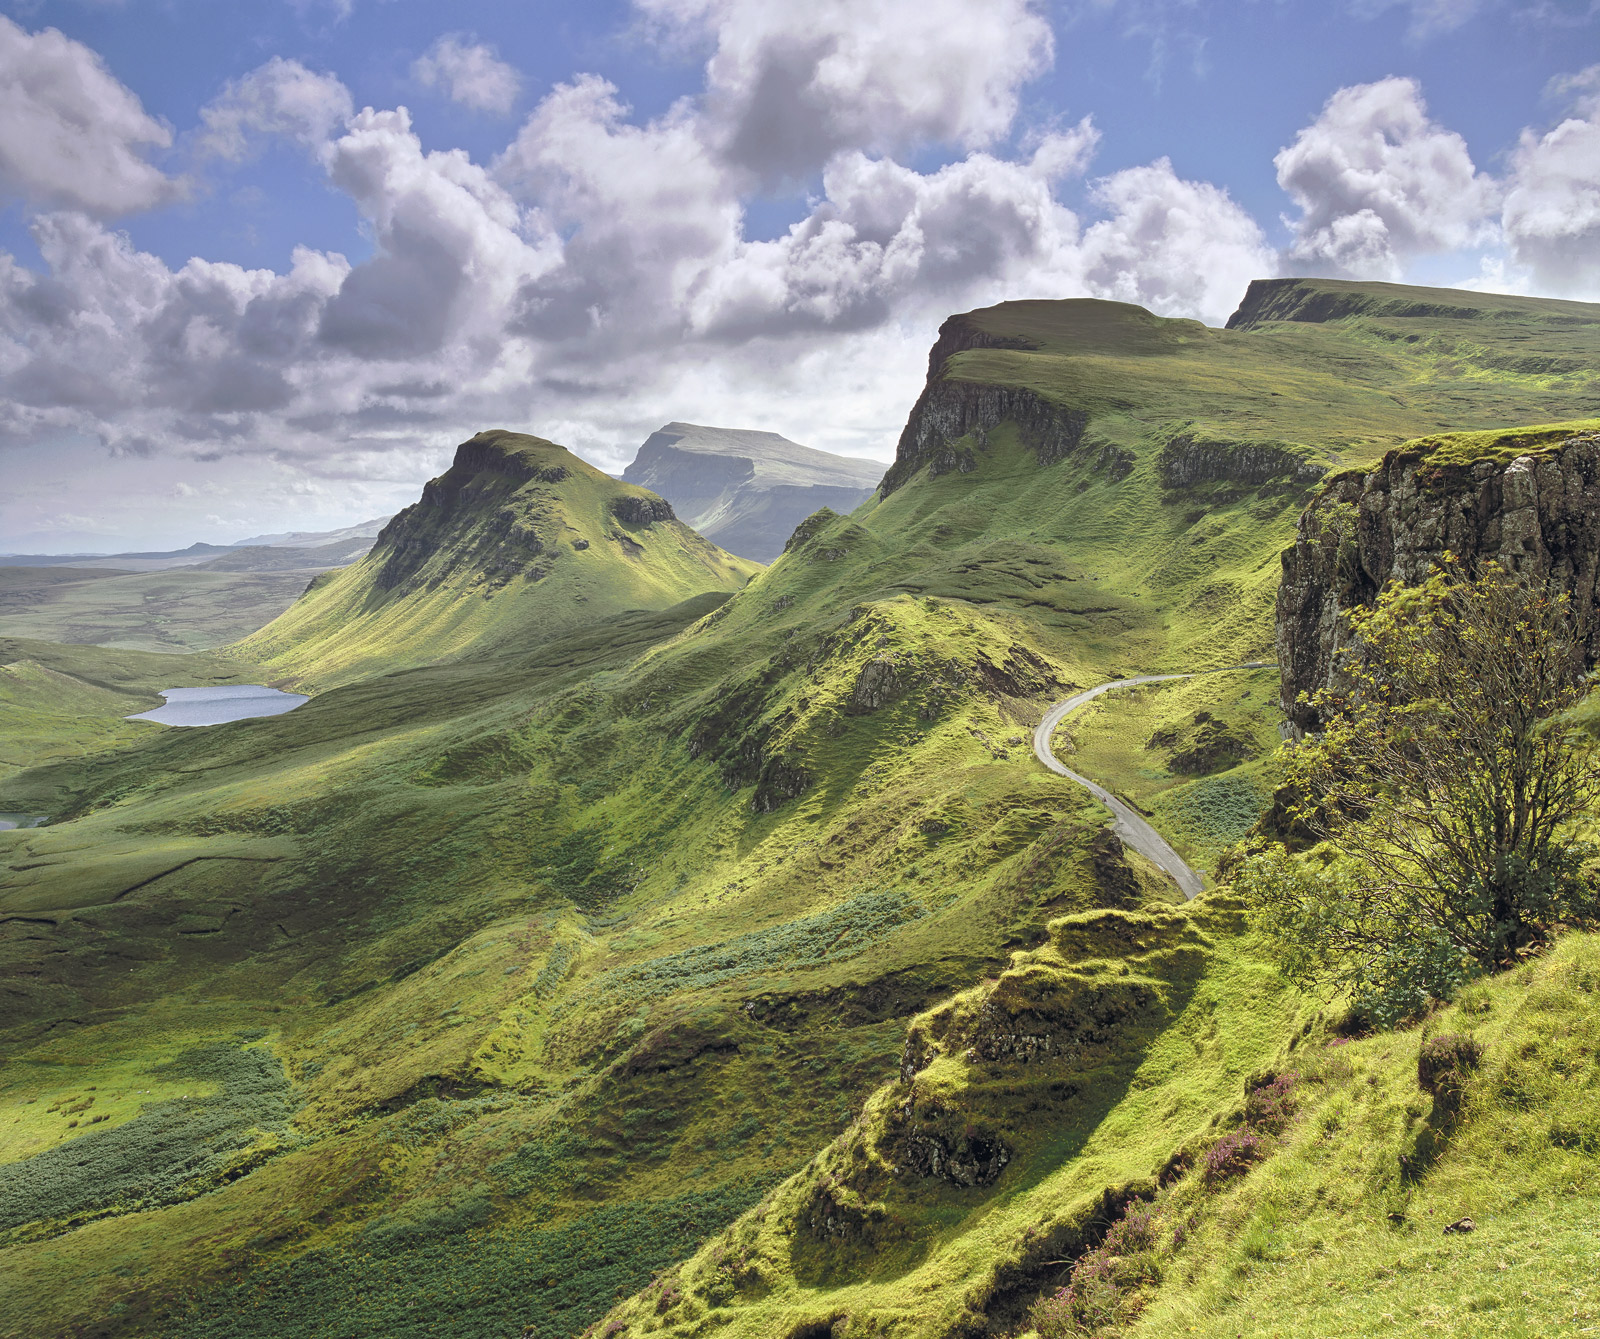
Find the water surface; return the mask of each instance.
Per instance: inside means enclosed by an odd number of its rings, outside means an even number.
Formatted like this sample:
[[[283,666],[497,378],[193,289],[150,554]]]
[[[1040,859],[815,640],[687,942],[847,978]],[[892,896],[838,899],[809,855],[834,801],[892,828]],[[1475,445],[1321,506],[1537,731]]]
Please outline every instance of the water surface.
[[[0,831],[35,827],[43,824],[48,816],[33,814],[0,812]]]
[[[247,718],[279,715],[292,710],[309,700],[309,696],[285,692],[260,685],[231,685],[227,686],[160,690],[167,703],[162,707],[125,718],[132,720],[149,720],[172,726],[206,726]]]

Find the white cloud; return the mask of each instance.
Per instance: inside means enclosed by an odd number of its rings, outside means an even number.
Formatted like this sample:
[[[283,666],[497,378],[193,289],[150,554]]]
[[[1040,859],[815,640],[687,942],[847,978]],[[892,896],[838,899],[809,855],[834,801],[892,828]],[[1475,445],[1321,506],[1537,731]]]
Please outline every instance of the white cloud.
[[[729,162],[766,180],[807,179],[841,150],[887,153],[929,143],[985,148],[1008,134],[1016,117],[1020,87],[1046,70],[1054,57],[1050,24],[1029,0],[867,0],[814,0],[804,5],[773,4],[768,0],[636,0],[637,7],[681,40],[697,35],[714,43],[704,94],[707,138]]]
[[[412,64],[412,75],[422,86],[440,89],[449,98],[474,110],[504,116],[509,115],[520,93],[521,79],[514,67],[500,60],[492,47],[467,40],[462,34],[447,34],[437,39],[427,51]]]
[[[674,416],[766,426],[824,447],[887,457],[921,376],[933,331],[949,312],[1018,297],[1110,296],[1216,322],[1234,307],[1246,281],[1274,268],[1258,228],[1222,190],[1178,177],[1165,159],[1098,179],[1083,219],[1057,193],[1087,169],[1099,138],[1091,121],[1044,131],[1018,125],[1019,91],[1050,56],[1049,28],[1024,0],[878,0],[852,7],[826,0],[797,20],[779,7],[732,0],[640,0],[663,31],[707,44],[705,90],[648,119],[635,117],[613,84],[586,74],[554,88],[531,112],[506,150],[487,166],[459,150],[425,151],[404,108],[355,110],[339,80],[278,59],[232,83],[204,110],[198,143],[213,156],[243,161],[261,135],[298,141],[360,214],[373,254],[355,266],[339,255],[301,248],[285,274],[193,259],[176,271],[77,211],[37,219],[41,273],[0,255],[0,440],[91,437],[125,458],[273,458],[334,481],[420,476],[439,465],[442,449],[486,424],[532,427],[615,469],[649,429]],[[775,239],[747,237],[745,204],[761,184],[799,172],[813,187],[800,220]],[[928,171],[906,166],[901,150],[935,145],[959,155]],[[770,143],[761,128],[799,120]]]
[[[1544,135],[1525,129],[1512,159],[1502,214],[1502,232],[1511,255],[1540,290],[1566,296],[1600,300],[1600,68],[1600,63],[1558,82],[1552,91],[1571,98],[1570,114]]]
[[[203,129],[197,141],[201,152],[237,162],[249,156],[259,136],[281,136],[315,148],[323,143],[354,114],[350,93],[333,75],[314,73],[298,62],[277,57],[227,86],[219,96],[200,110]]]
[[[1274,158],[1279,182],[1301,209],[1289,258],[1319,268],[1371,279],[1400,279],[1407,259],[1424,253],[1458,249],[1483,238],[1485,217],[1496,201],[1496,183],[1476,171],[1464,139],[1429,119],[1417,82],[1407,78],[1388,78],[1378,82],[1342,88],[1329,99],[1318,118]]]
[[[1090,227],[1085,237],[1085,278],[1094,295],[1136,303],[1160,314],[1194,316],[1219,324],[1235,309],[1250,279],[1274,275],[1277,261],[1259,226],[1226,192],[1208,183],[1181,180],[1165,157],[1152,164],[1115,173],[1095,184],[1094,200],[1112,215]]]
[[[559,242],[548,234],[537,211],[524,211],[490,175],[460,150],[424,153],[404,108],[379,113],[368,107],[351,119],[347,132],[323,151],[330,181],[353,199],[373,228],[378,250],[371,260],[351,271],[323,314],[320,329],[323,342],[370,359],[418,357],[435,353],[447,344],[478,336],[493,339],[504,327],[510,307],[522,286],[550,269],[559,259]]]
[[[148,161],[148,153],[171,146],[171,130],[145,112],[138,98],[113,76],[96,53],[52,28],[32,34],[0,15],[0,204],[7,197],[42,206],[74,208],[105,217],[148,209],[181,196],[185,187]]]

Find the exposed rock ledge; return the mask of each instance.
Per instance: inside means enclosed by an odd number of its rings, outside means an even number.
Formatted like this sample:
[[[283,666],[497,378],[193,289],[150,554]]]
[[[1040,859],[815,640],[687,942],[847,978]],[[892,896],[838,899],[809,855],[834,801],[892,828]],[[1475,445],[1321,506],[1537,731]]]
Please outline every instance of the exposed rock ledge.
[[[1029,390],[944,377],[946,365],[958,353],[984,348],[1031,349],[1037,346],[1022,337],[994,335],[982,329],[969,313],[950,317],[942,325],[930,354],[927,382],[910,415],[898,443],[896,457],[879,485],[879,497],[886,497],[926,466],[931,475],[974,470],[977,461],[970,448],[958,448],[953,444],[971,436],[982,447],[990,430],[1007,420],[1015,422],[1043,465],[1063,458],[1080,444],[1088,417]]]
[[[1186,488],[1205,483],[1225,481],[1257,486],[1277,480],[1304,486],[1320,480],[1326,469],[1302,455],[1292,444],[1207,437],[1187,429],[1172,436],[1164,443],[1158,462],[1158,473],[1163,486],[1170,489]]]
[[[1282,554],[1282,579],[1276,607],[1276,641],[1283,708],[1295,729],[1319,729],[1316,712],[1296,698],[1331,685],[1341,636],[1340,613],[1358,605],[1368,605],[1391,579],[1410,585],[1424,580],[1447,550],[1467,560],[1493,560],[1569,593],[1586,627],[1586,656],[1591,666],[1600,660],[1600,619],[1594,618],[1600,566],[1600,433],[1584,433],[1511,461],[1487,458],[1460,464],[1436,465],[1417,453],[1392,452],[1371,472],[1336,475],[1314,499],[1300,518],[1295,545]]]
[[[977,464],[970,448],[957,448],[954,444],[965,438],[974,438],[980,447],[986,445],[987,433],[1005,421],[1016,422],[1024,441],[1032,448],[1042,466],[1064,458],[1080,443],[1087,421],[1087,414],[1061,406],[1030,390],[954,379],[938,379],[929,381],[913,409],[898,444],[896,458],[878,488],[885,498],[925,466],[931,475],[953,472],[969,473]]]

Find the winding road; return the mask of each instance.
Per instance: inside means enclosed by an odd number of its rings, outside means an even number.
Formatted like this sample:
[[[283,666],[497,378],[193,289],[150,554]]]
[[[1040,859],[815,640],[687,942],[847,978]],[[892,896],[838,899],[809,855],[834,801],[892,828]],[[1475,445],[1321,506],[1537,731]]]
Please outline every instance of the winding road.
[[[1186,898],[1192,898],[1203,889],[1203,877],[1190,867],[1140,814],[1124,801],[1096,783],[1066,767],[1055,756],[1051,747],[1052,735],[1067,715],[1104,693],[1117,688],[1197,677],[1207,674],[1274,667],[1272,662],[1251,662],[1210,670],[1174,674],[1138,676],[1111,681],[1083,691],[1050,707],[1032,736],[1034,752],[1044,766],[1084,787],[1113,814],[1113,830],[1125,844],[1148,858],[1170,875]]]

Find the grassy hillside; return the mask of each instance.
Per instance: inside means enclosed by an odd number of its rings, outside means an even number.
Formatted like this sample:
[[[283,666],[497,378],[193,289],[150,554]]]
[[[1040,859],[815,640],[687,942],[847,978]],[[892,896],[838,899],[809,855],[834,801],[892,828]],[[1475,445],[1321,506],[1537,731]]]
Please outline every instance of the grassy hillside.
[[[672,517],[671,509],[648,491],[615,481],[554,443],[520,434],[490,430],[463,444],[450,471],[427,485],[422,501],[403,511],[384,528],[371,552],[354,566],[317,581],[287,613],[239,645],[240,653],[314,687],[349,681],[367,674],[527,646],[629,609],[660,609],[706,591],[732,591],[745,583],[760,566],[721,551]]]
[[[1593,414],[1593,374],[1445,365],[1422,316],[1358,311],[1217,333],[1113,303],[1010,304],[961,319],[967,342],[936,368],[937,385],[1019,387],[1077,417],[1077,444],[1043,465],[1033,426],[1011,420],[903,461],[898,486],[846,516],[816,514],[754,579],[665,522],[618,518],[617,499],[645,499],[545,443],[496,434],[439,481],[360,565],[334,578],[241,650],[326,690],[296,713],[195,731],[152,731],[122,749],[38,767],[0,783],[0,809],[53,813],[56,826],[0,834],[0,1107],[12,1121],[0,1162],[0,1335],[233,1336],[422,1336],[574,1336],[755,1205],[739,1228],[617,1316],[636,1330],[822,1336],[835,1323],[925,1335],[1011,1330],[1122,1198],[1222,1127],[1318,1012],[1273,977],[1220,894],[1178,909],[1170,883],[1104,833],[1099,810],[1033,761],[1026,737],[1049,702],[1109,677],[1232,664],[1267,652],[1279,556],[1316,471],[1401,438]],[[1176,683],[1069,725],[1077,765],[1123,789],[1203,862],[1248,811],[1276,725],[1257,676]],[[1592,308],[1552,302],[1476,321],[1494,338],[1589,347]]]
[[[1418,1028],[1353,1041],[1330,1032],[1311,1004],[1280,993],[1229,932],[1227,902],[1209,894],[1188,912],[1149,916],[1107,913],[1055,921],[1047,949],[1016,956],[1006,974],[912,1023],[903,1075],[871,1098],[853,1127],[690,1260],[610,1315],[607,1335],[932,1335],[1028,1333],[1080,1260],[1098,1269],[1103,1323],[1056,1333],[1330,1336],[1450,1333],[1531,1336],[1583,1330],[1600,1318],[1592,1255],[1600,1202],[1594,1105],[1600,1081],[1600,936],[1571,936],[1551,956],[1481,984]],[[1011,1144],[1012,1162],[995,1188],[907,1179],[927,1139]],[[1456,1091],[1419,1079],[1419,1052],[1430,1039],[1477,1045]]]
[[[114,750],[161,732],[161,727],[122,717],[161,706],[160,690],[178,685],[201,686],[259,681],[253,667],[234,658],[205,655],[176,656],[137,650],[70,645],[0,636],[0,794],[16,774],[39,765]],[[75,785],[68,772],[56,783],[35,784],[28,791],[31,806],[45,805],[43,812],[60,812]]]

